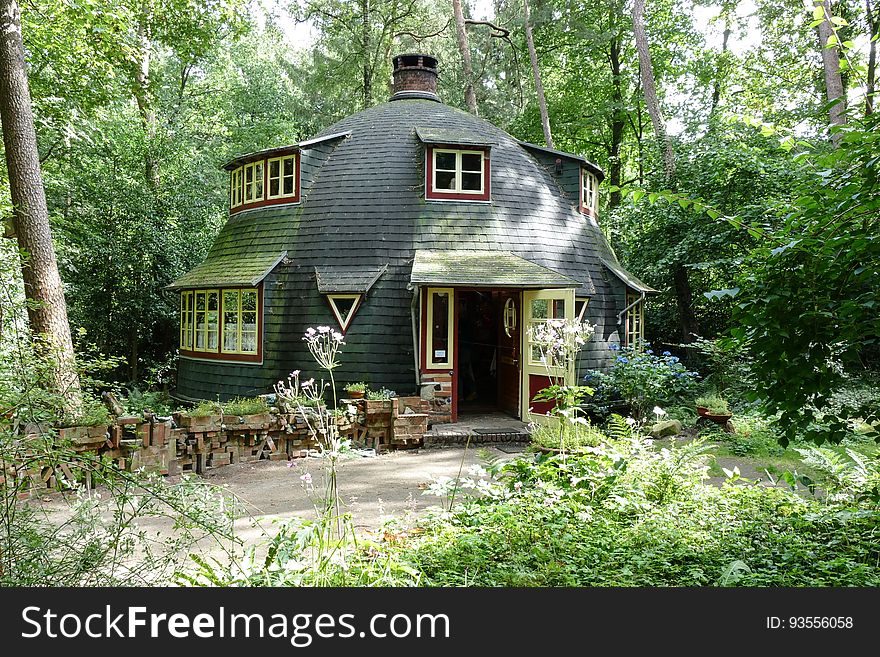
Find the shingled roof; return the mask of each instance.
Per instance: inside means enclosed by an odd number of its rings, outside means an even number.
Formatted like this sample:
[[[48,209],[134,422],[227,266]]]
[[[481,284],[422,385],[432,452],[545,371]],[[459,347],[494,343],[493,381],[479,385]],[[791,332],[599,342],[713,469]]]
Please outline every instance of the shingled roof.
[[[410,281],[415,284],[488,287],[532,288],[536,289],[551,288],[581,287],[581,282],[508,252],[488,251],[465,251],[461,250],[439,251],[416,250]]]
[[[619,263],[614,260],[603,258],[601,260],[606,268],[629,287],[645,294],[657,294],[659,291],[647,285],[635,276],[624,269]]]
[[[380,267],[334,266],[315,267],[315,273],[318,290],[321,294],[340,293],[353,293],[366,294],[388,268],[387,264]]]
[[[286,251],[281,252],[257,253],[245,258],[236,255],[216,256],[203,262],[166,287],[168,289],[178,289],[208,287],[253,287],[260,283],[281,261],[287,255]]]
[[[501,129],[462,110],[429,99],[405,98],[371,107],[328,127],[308,149],[301,145],[301,200],[299,204],[239,211],[224,225],[205,262],[192,272],[203,282],[237,266],[235,262],[272,264],[285,250],[289,256],[264,279],[264,363],[260,366],[183,359],[178,372],[179,391],[192,397],[215,398],[219,390],[230,396],[269,391],[280,375],[307,366],[312,360],[300,337],[308,326],[327,325],[335,320],[322,290],[342,291],[342,287],[363,289],[369,282],[368,273],[388,268],[369,288],[369,301],[360,305],[346,333],[345,353],[337,381],[366,381],[375,389],[383,386],[403,392],[415,388],[411,281],[429,280],[413,269],[418,252],[454,252],[459,266],[449,263],[446,284],[499,285],[520,266],[518,284],[526,288],[527,274],[545,278],[540,284],[576,287],[576,296],[591,298],[586,315],[597,331],[584,352],[590,367],[601,367],[612,354],[605,341],[617,340],[617,314],[625,305],[625,288],[605,263],[617,261],[596,221],[579,211],[579,166],[587,161],[567,153],[561,168],[556,166],[557,155],[549,149],[521,143]],[[491,198],[489,202],[434,201],[425,199],[425,144],[451,140],[465,146],[491,145]],[[488,271],[462,267],[463,262],[475,262]],[[500,266],[494,271],[488,266],[495,258]],[[505,275],[502,262],[512,264]],[[192,280],[189,274],[174,284]]]

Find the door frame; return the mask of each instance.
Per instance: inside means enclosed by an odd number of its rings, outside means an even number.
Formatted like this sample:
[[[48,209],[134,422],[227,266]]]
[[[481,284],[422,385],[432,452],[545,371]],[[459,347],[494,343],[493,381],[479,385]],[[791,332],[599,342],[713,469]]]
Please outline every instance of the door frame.
[[[547,417],[540,413],[530,414],[532,377],[541,377],[549,380],[547,368],[543,363],[539,364],[532,363],[532,353],[528,335],[530,327],[534,320],[531,316],[532,301],[540,299],[555,300],[564,300],[563,319],[570,319],[574,317],[575,302],[575,288],[551,288],[549,289],[524,290],[522,295],[521,312],[522,323],[521,328],[521,387],[520,420],[527,422]],[[574,366],[563,373],[561,368],[554,368],[564,375],[565,385],[572,385],[574,381]]]

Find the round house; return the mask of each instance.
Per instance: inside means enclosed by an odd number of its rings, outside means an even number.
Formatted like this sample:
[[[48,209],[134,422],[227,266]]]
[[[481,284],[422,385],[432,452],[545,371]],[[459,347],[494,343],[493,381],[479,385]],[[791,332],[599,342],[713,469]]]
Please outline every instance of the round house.
[[[547,384],[547,369],[529,340],[529,327],[550,318],[577,318],[595,325],[595,334],[581,352],[575,378],[588,369],[605,369],[613,357],[610,345],[631,343],[641,338],[645,295],[654,291],[620,267],[599,226],[597,209],[602,170],[580,156],[519,141],[492,124],[441,102],[436,92],[437,60],[424,54],[394,57],[394,91],[389,101],[345,118],[311,140],[236,157],[225,165],[230,177],[229,219],[215,241],[206,260],[169,286],[180,295],[180,352],[176,395],[184,400],[226,398],[267,393],[293,369],[319,375],[302,337],[308,327],[328,326],[346,336],[336,383],[365,381],[371,388],[431,396],[455,417],[461,412],[498,410],[526,419],[535,392]]]

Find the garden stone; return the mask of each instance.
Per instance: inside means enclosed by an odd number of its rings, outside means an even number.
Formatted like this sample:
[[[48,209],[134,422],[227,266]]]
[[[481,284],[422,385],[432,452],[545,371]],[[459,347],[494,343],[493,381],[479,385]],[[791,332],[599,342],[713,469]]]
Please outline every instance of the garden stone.
[[[651,428],[650,434],[652,438],[658,438],[679,435],[682,430],[682,423],[678,420],[673,419],[655,423]]]

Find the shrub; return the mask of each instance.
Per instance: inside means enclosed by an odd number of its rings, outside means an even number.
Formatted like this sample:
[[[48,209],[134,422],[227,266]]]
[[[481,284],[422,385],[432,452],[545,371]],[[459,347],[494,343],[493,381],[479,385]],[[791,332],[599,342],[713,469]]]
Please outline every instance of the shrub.
[[[725,415],[730,414],[729,406],[726,400],[716,395],[699,396],[695,401],[696,406],[699,407],[705,408],[713,415]]]
[[[224,414],[237,416],[259,414],[265,413],[269,411],[269,407],[265,399],[261,397],[256,397],[252,398],[237,398],[227,402],[222,405]]]
[[[597,382],[603,398],[618,396],[628,405],[633,416],[637,419],[644,418],[655,405],[664,406],[681,399],[694,389],[698,373],[689,370],[681,363],[679,358],[666,351],[659,355],[642,344],[637,346],[621,348],[613,344],[611,348],[619,351],[608,373],[590,372],[584,379]]]
[[[367,400],[375,400],[379,401],[384,400],[389,400],[397,397],[397,393],[394,391],[383,387],[383,388],[377,391],[371,390],[367,390],[365,396]]]
[[[190,417],[198,418],[207,417],[220,414],[221,410],[221,405],[217,402],[204,400],[199,402],[190,408],[184,411],[184,414]]]
[[[555,425],[537,425],[532,429],[531,440],[532,445],[552,449],[560,449],[560,441],[566,451],[588,446],[593,447],[599,444],[603,437],[602,433],[588,424],[570,423],[564,423],[560,433],[560,427]]]

